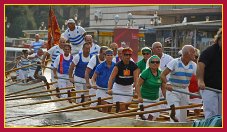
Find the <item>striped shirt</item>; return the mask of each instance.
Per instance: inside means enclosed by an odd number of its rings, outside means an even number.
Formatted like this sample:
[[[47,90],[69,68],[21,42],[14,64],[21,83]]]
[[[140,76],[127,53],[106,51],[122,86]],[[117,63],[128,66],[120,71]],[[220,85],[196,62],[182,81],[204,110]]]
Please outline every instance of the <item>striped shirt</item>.
[[[33,49],[36,54],[38,50],[38,49],[42,47],[44,45],[44,41],[38,40],[40,41],[36,41],[31,44],[31,46]]]
[[[18,63],[18,67],[22,67],[30,64],[30,61],[26,58],[21,58],[20,62]],[[27,68],[23,68],[20,70],[27,71],[29,70],[29,67],[25,67]]]
[[[41,61],[42,56],[38,57],[37,54],[38,53],[32,53],[34,54],[27,56],[30,57],[35,57],[32,59],[30,59],[32,65],[33,64],[38,62],[42,62]],[[33,66],[32,67],[31,65],[30,70],[36,70],[37,66],[35,65]]]
[[[53,67],[54,62],[58,55],[63,54],[64,53],[62,49],[57,45],[55,46],[54,46],[50,49],[47,51],[50,55],[51,57],[52,62],[51,65]]]
[[[171,71],[169,81],[173,86],[173,87],[184,88],[188,87],[192,76],[194,74],[195,76],[196,72],[196,63],[195,63],[192,61],[189,62],[188,65],[185,66],[181,60],[181,58],[178,58],[174,59],[167,64],[167,66]]]
[[[84,41],[84,39],[83,35],[86,31],[80,26],[75,26],[75,29],[72,31],[71,32],[68,28],[63,34],[63,35],[65,39],[70,41],[70,42],[73,46],[77,45],[81,45]]]

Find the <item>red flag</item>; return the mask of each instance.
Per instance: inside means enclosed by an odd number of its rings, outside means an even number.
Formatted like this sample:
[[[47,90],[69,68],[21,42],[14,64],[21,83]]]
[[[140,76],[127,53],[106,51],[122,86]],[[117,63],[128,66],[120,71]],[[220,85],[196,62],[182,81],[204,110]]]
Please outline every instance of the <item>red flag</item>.
[[[52,8],[50,7],[49,13],[48,24],[48,40],[47,49],[49,49],[55,44],[59,44],[59,40],[61,35],[61,32],[58,24],[57,19]]]

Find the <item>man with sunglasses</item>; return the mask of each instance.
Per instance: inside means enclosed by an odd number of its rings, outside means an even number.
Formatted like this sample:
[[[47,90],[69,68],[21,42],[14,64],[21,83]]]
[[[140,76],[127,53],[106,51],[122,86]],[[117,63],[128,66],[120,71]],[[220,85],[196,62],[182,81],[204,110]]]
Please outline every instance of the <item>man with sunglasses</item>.
[[[141,49],[142,55],[143,55],[143,59],[138,62],[137,63],[138,68],[140,69],[140,73],[142,73],[142,71],[146,68],[146,64],[147,60],[151,57],[151,49],[149,47],[145,47]]]
[[[180,90],[188,93],[188,88],[191,78],[194,73],[195,76],[196,72],[196,63],[194,62],[193,61],[195,57],[195,50],[193,46],[191,45],[185,45],[182,49],[182,57],[174,59],[170,62],[167,64],[167,68],[161,73],[161,79],[163,83],[163,85],[166,89],[166,99],[169,106],[174,105],[175,105],[175,107],[188,105],[189,101],[189,96],[185,94],[172,91],[174,89],[178,89]],[[183,110],[176,110],[176,120],[178,120],[180,122],[186,122],[187,114],[187,110],[185,109],[181,109]],[[168,83],[167,82],[167,75],[170,74],[170,75]]]

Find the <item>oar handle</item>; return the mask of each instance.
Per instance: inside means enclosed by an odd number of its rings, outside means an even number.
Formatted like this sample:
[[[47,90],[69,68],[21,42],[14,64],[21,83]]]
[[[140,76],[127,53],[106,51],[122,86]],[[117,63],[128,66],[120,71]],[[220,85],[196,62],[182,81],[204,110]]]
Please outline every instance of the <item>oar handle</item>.
[[[11,96],[6,96],[6,98],[17,97],[26,95],[30,95],[43,93],[48,92],[56,91],[56,89],[50,89],[52,90],[48,90],[36,92],[31,92],[23,94],[19,94]],[[73,86],[69,86],[71,87],[59,88],[60,90],[69,89],[76,88]]]
[[[92,100],[94,101],[89,101],[77,104],[70,106],[62,108],[57,109],[50,111],[50,112],[63,110],[72,108],[85,105],[92,103],[98,102],[99,100]],[[107,97],[105,98],[100,99],[103,101],[105,100],[112,99],[112,97]]]
[[[12,69],[5,72],[7,74],[11,72],[25,68],[35,65],[37,64],[35,63],[27,65],[21,67]]]
[[[219,93],[222,93],[222,91],[220,90],[209,87],[205,87],[205,90],[208,90]]]
[[[37,86],[30,88],[22,90],[15,92],[5,95],[6,96],[17,94],[23,92],[35,89],[46,86],[46,84],[38,86]],[[56,83],[58,82],[53,82],[49,83],[49,85],[51,85]]]
[[[68,92],[64,92],[62,93],[58,93],[50,94],[38,95],[30,96],[20,97],[12,98],[8,99],[7,97],[6,101],[15,100],[23,99],[30,98],[36,98],[49,96],[63,94],[68,94]],[[88,90],[81,90],[79,91],[73,91],[71,92],[75,93],[88,92]]]
[[[181,93],[192,96],[201,97],[201,95],[193,93],[187,92],[177,89],[172,89],[172,91],[173,91]]]
[[[63,123],[62,124],[77,123],[83,122],[98,121],[106,119],[117,118],[121,117],[125,117],[139,115],[143,114],[154,113],[158,112],[167,111],[171,110],[171,108],[167,108],[163,109],[159,109],[147,111],[143,111],[137,112],[128,113],[118,114],[118,113],[113,115],[100,117],[96,118],[87,119],[83,120],[75,121]],[[198,105],[184,106],[175,107],[176,110],[181,109],[192,108],[202,106],[202,104],[196,104]]]

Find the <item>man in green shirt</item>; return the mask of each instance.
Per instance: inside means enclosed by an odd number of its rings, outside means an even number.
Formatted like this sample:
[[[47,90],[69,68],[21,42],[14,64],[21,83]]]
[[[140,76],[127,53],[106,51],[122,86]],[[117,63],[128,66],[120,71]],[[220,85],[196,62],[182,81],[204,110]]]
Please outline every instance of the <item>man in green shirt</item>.
[[[142,55],[143,55],[143,59],[138,62],[137,63],[138,68],[140,69],[140,73],[142,73],[142,71],[146,68],[146,64],[147,60],[151,57],[151,49],[149,47],[145,47],[141,49]]]

